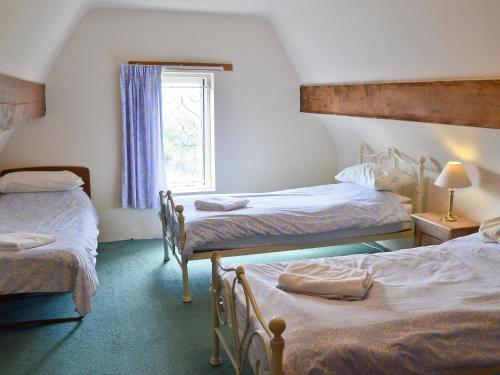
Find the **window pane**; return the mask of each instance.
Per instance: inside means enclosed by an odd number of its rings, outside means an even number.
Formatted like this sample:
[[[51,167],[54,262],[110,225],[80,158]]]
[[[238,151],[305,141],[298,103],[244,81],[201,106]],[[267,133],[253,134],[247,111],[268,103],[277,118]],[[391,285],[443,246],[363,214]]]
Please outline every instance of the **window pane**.
[[[206,159],[211,157],[207,153],[207,143],[205,126],[210,126],[210,120],[205,118],[207,113],[206,107],[209,96],[209,89],[206,84],[207,79],[198,75],[192,77],[185,73],[164,75],[163,84],[164,141],[167,186],[176,191],[189,191],[204,190],[210,187],[210,181],[206,181],[208,175]]]

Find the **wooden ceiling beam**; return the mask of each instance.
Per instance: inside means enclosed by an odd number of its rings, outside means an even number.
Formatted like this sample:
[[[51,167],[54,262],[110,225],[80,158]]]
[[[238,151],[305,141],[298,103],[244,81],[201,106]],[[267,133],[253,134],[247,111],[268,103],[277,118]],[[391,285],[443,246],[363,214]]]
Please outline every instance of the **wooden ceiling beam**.
[[[300,86],[300,112],[376,118],[413,121],[500,129],[500,80],[464,80],[462,81],[445,81],[361,84],[343,85]]]
[[[42,84],[28,81],[2,74],[0,74],[0,131],[17,127],[37,118],[43,117],[46,113],[45,84]]]

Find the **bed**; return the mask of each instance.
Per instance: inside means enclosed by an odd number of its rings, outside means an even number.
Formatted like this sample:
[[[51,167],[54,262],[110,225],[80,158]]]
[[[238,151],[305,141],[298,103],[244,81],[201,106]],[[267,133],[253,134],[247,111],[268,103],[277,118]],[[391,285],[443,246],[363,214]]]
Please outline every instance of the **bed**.
[[[500,281],[497,274],[500,267],[500,244],[480,242],[479,233],[447,242],[442,245],[402,250],[393,252],[318,259],[313,262],[364,268],[372,274],[374,283],[365,300],[352,302],[326,299],[284,292],[276,287],[278,274],[286,268],[286,263],[241,266],[236,268],[224,268],[217,252],[212,255],[212,277],[213,349],[211,362],[214,366],[220,364],[219,346],[221,342],[235,368],[241,373],[247,356],[256,373],[277,375],[338,373],[344,375],[365,373],[376,374],[394,373],[423,374],[491,374],[500,372]],[[235,351],[231,351],[221,328],[224,323],[229,323]]]
[[[27,232],[53,234],[57,235],[57,241],[41,247],[14,252],[0,252],[0,295],[71,292],[78,316],[74,317],[39,321],[34,322],[47,323],[79,320],[91,311],[92,298],[99,284],[95,268],[98,230],[98,217],[90,198],[90,184],[89,169],[81,167],[38,167],[8,170],[3,170],[2,175],[18,171],[51,171],[68,170],[82,177],[84,184],[81,188],[65,191],[28,193],[9,193],[0,195],[0,233]]]
[[[359,159],[362,164],[367,158],[382,163],[388,160],[393,170],[406,170],[415,180],[412,204],[403,203],[390,191],[375,191],[352,184],[343,183],[257,194],[231,194],[251,201],[247,208],[225,212],[203,211],[195,209],[193,202],[201,196],[179,196],[174,199],[171,191],[160,192],[160,217],[163,229],[164,261],[170,260],[170,252],[181,266],[183,281],[183,302],[190,302],[188,261],[200,259],[209,259],[211,251],[218,250],[224,256],[231,256],[314,248],[351,243],[366,242],[413,237],[413,228],[410,213],[421,211],[424,188],[424,169],[425,157],[421,157],[417,163],[401,156],[399,151],[393,148],[376,153],[368,153],[360,146]]]

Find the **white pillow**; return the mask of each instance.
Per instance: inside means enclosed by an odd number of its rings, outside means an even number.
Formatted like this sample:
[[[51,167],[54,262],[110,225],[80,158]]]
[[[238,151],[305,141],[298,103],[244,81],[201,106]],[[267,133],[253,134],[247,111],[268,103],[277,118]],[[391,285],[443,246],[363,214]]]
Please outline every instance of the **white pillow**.
[[[375,190],[389,190],[395,192],[399,192],[406,187],[415,183],[414,178],[408,174],[403,172],[392,170],[394,171],[387,172],[377,164],[373,163],[362,163],[364,164],[354,165],[343,170],[334,178],[338,181],[343,182],[349,182]]]
[[[394,193],[394,196],[398,199],[399,203],[404,204],[411,203],[412,201],[412,199],[411,198],[400,194]]]
[[[65,170],[63,171],[25,171],[8,173],[0,178],[0,192],[5,193],[28,192],[61,191],[73,189],[84,184],[84,182],[81,177],[69,171]]]
[[[335,176],[335,180],[342,182],[352,182],[358,185],[367,187],[367,188],[375,190],[383,190],[380,185],[381,179],[383,180],[386,175],[385,171],[376,164],[374,163],[362,163],[364,164],[353,165],[352,167],[348,167]]]
[[[500,243],[500,217],[486,220],[482,223],[479,229],[480,237],[483,242],[495,242]]]
[[[395,170],[388,172],[386,176],[379,182],[380,190],[388,190],[402,194],[406,195],[409,189],[404,189],[410,187],[414,190],[416,182],[414,177],[413,177],[407,173]]]
[[[379,190],[379,182],[381,178],[385,177],[385,173],[384,170],[374,163],[364,163],[362,164],[356,165],[346,168],[336,175],[335,179],[340,182],[351,182],[375,190]]]

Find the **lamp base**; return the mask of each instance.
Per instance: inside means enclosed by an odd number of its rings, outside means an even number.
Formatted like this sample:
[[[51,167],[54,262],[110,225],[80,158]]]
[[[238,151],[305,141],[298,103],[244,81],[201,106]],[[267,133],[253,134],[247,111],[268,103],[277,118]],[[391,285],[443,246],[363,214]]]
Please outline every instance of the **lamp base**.
[[[448,222],[453,222],[457,220],[457,219],[453,213],[453,211],[452,213],[453,208],[454,189],[450,187],[449,191],[449,198],[448,211],[446,215],[446,216],[443,217],[442,220]]]
[[[453,222],[457,221],[457,217],[451,212],[449,212],[441,219],[444,221],[449,222]]]

